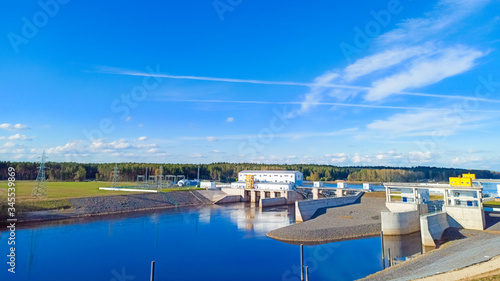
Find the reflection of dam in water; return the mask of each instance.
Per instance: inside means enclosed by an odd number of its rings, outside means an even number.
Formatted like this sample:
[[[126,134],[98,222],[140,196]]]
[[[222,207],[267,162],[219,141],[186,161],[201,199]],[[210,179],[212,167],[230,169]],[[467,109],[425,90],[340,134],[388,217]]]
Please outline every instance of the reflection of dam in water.
[[[255,204],[249,205],[249,207],[245,208],[236,208],[230,211],[230,217],[232,222],[237,225],[238,229],[241,230],[252,231],[264,235],[268,232],[281,227],[287,226],[295,222],[294,219],[294,206],[284,206],[269,208],[263,210],[258,208]]]
[[[406,235],[392,236],[384,236],[384,252],[390,266],[409,260],[422,253],[422,246],[420,233],[416,232],[411,234]]]
[[[259,235],[265,236],[267,232],[295,223],[294,216],[295,209],[293,205],[270,207],[264,209],[260,209],[259,206],[253,203],[244,203],[243,209],[240,202],[233,205],[224,205],[224,210],[228,215],[232,223],[237,226],[237,229],[243,231],[249,231]],[[200,210],[199,217],[199,221],[202,223],[210,223],[210,219],[213,217],[213,213],[217,212],[215,207],[210,209]]]

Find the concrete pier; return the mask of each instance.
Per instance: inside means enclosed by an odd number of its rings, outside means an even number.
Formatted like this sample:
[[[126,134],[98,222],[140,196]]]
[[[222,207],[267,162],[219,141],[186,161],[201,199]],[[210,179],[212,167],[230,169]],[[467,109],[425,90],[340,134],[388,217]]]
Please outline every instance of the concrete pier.
[[[240,202],[245,202],[260,203],[262,199],[284,198],[286,200],[272,200],[268,201],[266,200],[263,202],[274,202],[271,204],[275,204],[275,202],[285,202],[281,205],[290,204],[294,204],[296,200],[301,199],[300,194],[293,190],[273,190],[251,189],[222,188],[221,191],[229,195],[234,196],[239,196]]]
[[[414,233],[420,231],[420,216],[418,211],[414,210],[415,211],[399,212],[381,212],[381,228],[385,236],[386,235],[404,235]]]

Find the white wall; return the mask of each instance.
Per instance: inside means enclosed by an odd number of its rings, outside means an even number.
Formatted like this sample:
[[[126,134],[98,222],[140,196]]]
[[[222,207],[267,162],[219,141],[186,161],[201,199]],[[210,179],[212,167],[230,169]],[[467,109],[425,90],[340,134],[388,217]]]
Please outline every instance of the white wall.
[[[202,188],[215,189],[216,187],[216,183],[214,182],[207,182],[203,181],[200,183],[200,187]]]
[[[246,175],[254,175],[255,182],[263,182],[286,183],[293,183],[302,184],[302,173],[295,171],[257,171],[253,172],[238,172],[238,181],[243,182],[246,180]]]

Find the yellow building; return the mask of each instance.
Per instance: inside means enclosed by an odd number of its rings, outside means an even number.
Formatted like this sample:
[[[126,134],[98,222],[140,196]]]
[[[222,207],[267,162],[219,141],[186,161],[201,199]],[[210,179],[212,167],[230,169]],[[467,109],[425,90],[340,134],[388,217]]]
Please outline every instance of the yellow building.
[[[475,178],[476,180],[476,176],[477,175],[468,173],[469,174],[463,174],[461,178],[461,176],[455,177],[450,177],[449,180],[449,184],[452,186],[457,186],[470,187],[474,184],[472,182]]]
[[[462,174],[462,177],[465,178],[472,178],[470,179],[474,180],[476,179],[476,175],[474,174],[469,173],[467,174]]]
[[[254,189],[254,175],[246,175],[246,189]]]

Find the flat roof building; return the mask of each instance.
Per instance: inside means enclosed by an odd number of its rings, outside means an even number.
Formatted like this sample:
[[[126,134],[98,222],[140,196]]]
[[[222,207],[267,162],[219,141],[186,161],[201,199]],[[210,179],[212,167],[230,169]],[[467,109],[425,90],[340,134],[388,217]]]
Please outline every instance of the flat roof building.
[[[267,170],[244,170],[238,173],[238,181],[231,184],[231,188],[246,188],[247,184],[247,177],[253,177],[253,188],[258,189],[281,190],[293,190],[297,186],[303,185],[303,174],[298,171]]]

